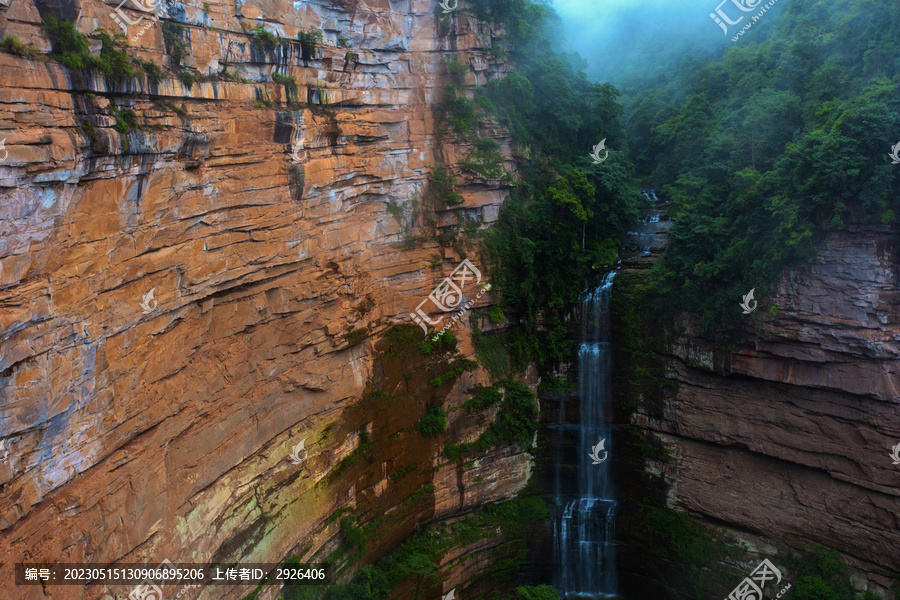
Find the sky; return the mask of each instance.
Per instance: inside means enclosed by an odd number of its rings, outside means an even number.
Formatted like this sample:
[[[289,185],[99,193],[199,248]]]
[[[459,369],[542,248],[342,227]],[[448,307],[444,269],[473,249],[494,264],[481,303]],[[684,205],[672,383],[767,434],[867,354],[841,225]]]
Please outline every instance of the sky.
[[[578,52],[588,63],[587,75],[594,80],[621,84],[630,71],[649,72],[668,69],[670,65],[657,60],[657,55],[676,53],[698,53],[718,50],[732,43],[708,15],[716,9],[721,0],[637,0],[552,0],[552,5],[563,21],[566,39],[560,41],[565,49]]]

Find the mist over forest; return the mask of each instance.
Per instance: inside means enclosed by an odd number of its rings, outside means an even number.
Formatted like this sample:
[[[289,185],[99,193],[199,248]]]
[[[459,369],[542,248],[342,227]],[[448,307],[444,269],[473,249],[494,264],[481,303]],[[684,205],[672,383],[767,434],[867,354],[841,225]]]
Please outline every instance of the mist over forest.
[[[592,2],[588,0],[554,0],[552,4],[563,25],[558,44],[563,51],[576,52],[586,61],[586,73],[592,81],[608,81],[620,87],[671,73],[682,58],[711,56],[732,44],[729,36],[725,36],[709,16],[719,0],[686,0],[682,2],[619,0]]]

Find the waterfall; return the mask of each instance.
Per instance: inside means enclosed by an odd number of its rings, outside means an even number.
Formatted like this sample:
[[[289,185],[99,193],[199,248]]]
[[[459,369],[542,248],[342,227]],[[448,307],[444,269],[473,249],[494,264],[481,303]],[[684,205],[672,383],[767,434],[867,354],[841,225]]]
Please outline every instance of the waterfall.
[[[578,466],[576,497],[564,493],[558,484],[554,521],[554,543],[555,559],[554,584],[565,599],[594,599],[614,597],[617,592],[616,551],[613,541],[616,509],[615,493],[609,465],[614,460],[610,425],[611,389],[611,351],[609,339],[609,306],[615,271],[606,274],[599,288],[584,293],[582,300],[582,342],[579,349],[579,410],[577,462]],[[594,464],[591,450],[604,440],[604,448],[594,453],[602,462]]]

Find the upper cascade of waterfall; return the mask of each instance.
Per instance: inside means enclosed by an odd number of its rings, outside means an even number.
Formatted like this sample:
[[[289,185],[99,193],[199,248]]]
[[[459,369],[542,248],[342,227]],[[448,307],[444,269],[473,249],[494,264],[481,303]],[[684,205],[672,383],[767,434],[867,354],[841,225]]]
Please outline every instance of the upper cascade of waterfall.
[[[593,290],[585,290],[582,294],[582,344],[588,344],[608,341],[609,332],[608,317],[609,306],[613,282],[617,271],[613,270],[607,273],[598,287]]]

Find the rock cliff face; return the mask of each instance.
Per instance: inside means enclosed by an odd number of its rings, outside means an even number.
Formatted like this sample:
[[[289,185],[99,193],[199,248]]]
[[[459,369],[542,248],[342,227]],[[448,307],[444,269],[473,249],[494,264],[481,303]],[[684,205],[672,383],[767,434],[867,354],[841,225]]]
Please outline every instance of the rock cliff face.
[[[665,378],[677,384],[677,390],[664,393],[660,402],[644,397],[631,421],[663,443],[673,461],[649,460],[647,472],[664,484],[667,505],[716,525],[724,525],[752,545],[758,556],[778,563],[779,548],[818,545],[839,551],[851,568],[855,587],[886,593],[900,574],[900,467],[891,463],[890,450],[900,439],[900,311],[900,261],[895,232],[885,227],[853,227],[830,236],[811,264],[786,273],[770,298],[760,299],[757,310],[748,316],[745,340],[731,349],[710,345],[687,317],[668,330],[660,345]],[[625,270],[640,275],[639,264]]]
[[[504,448],[465,467],[439,459],[440,443],[424,443],[410,428],[433,402],[457,408],[472,385],[487,379],[478,368],[429,396],[427,380],[401,394],[398,374],[384,367],[376,341],[408,315],[461,260],[465,247],[460,225],[478,219],[489,225],[508,190],[458,169],[470,146],[437,133],[433,105],[447,80],[446,57],[469,64],[464,83],[477,86],[505,69],[487,55],[494,32],[458,11],[444,17],[432,1],[410,1],[164,0],[155,10],[126,2],[128,55],[162,68],[160,80],[146,75],[114,82],[96,72],[70,71],[54,61],[0,53],[0,134],[8,153],[0,164],[0,480],[0,588],[11,589],[13,562],[200,562],[228,558],[273,563],[292,553],[319,558],[337,543],[339,524],[328,517],[344,506],[399,516],[393,533],[370,547],[362,565],[431,518],[445,518],[518,493],[530,474],[530,455]],[[46,53],[52,46],[39,22],[52,9],[83,32],[119,31],[113,1],[16,0],[0,4],[0,29]],[[17,599],[127,597],[128,590],[69,587],[17,587]],[[450,209],[435,201],[426,183],[436,166],[457,174],[464,205]],[[447,434],[456,442],[474,440],[490,421],[451,411]],[[323,39],[311,53],[293,39],[314,27],[323,30]],[[250,590],[214,588],[193,597],[238,599]],[[464,355],[472,353],[464,319],[454,327]],[[308,457],[298,466],[289,457],[302,440]],[[448,589],[467,579],[464,565],[453,573]],[[170,56],[181,44],[185,55],[180,68]],[[510,140],[494,131],[506,158]],[[415,477],[389,477],[415,465]],[[298,84],[272,81],[275,72]]]

